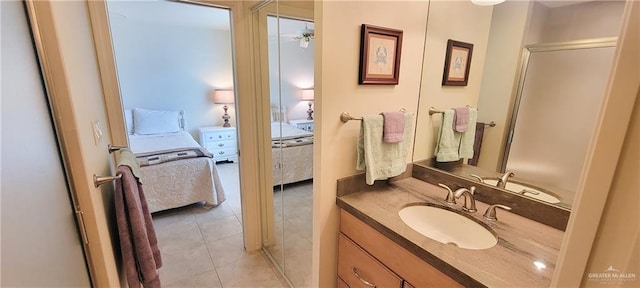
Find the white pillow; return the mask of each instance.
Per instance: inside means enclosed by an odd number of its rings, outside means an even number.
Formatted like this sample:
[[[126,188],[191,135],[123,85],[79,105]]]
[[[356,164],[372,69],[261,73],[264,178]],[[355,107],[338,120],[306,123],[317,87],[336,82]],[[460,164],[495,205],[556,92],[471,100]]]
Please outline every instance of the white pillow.
[[[128,135],[132,135],[134,133],[133,126],[134,125],[133,118],[133,111],[130,109],[125,109],[125,113],[124,114],[125,118],[126,130]]]
[[[180,132],[180,111],[162,110],[149,110],[137,108],[134,108],[133,112],[134,132],[135,134],[140,135],[158,134]]]

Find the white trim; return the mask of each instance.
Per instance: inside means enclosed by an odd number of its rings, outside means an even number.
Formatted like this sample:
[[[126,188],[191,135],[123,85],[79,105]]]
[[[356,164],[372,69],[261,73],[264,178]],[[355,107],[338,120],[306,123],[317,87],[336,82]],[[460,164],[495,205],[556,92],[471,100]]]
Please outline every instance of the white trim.
[[[600,115],[596,132],[590,146],[587,159],[577,191],[576,197],[557,263],[551,286],[556,287],[580,287],[605,204],[614,175],[634,104],[636,100],[640,81],[640,72],[637,66],[640,60],[637,52],[640,48],[639,29],[640,2],[629,0],[626,4],[622,32],[619,38],[613,67],[602,111]]]

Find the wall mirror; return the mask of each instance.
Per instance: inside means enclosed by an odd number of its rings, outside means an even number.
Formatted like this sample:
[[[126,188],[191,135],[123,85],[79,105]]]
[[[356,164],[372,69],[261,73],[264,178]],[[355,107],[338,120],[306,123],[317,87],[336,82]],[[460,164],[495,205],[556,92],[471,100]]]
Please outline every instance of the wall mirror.
[[[313,2],[305,1],[264,1],[253,7],[252,22],[255,60],[256,100],[262,112],[258,117],[262,134],[260,138],[262,159],[261,168],[262,173],[261,198],[263,245],[263,249],[292,287],[307,287],[311,285],[313,162],[313,151],[314,43]]]
[[[414,164],[435,168],[454,175],[495,187],[497,178],[507,172],[513,172],[503,190],[530,199],[535,202],[570,210],[586,156],[587,149],[594,132],[612,65],[616,39],[620,30],[625,1],[508,1],[494,6],[482,7],[466,3],[431,3],[426,46],[444,43],[449,39],[475,43],[469,85],[464,87],[440,86],[442,63],[431,54],[441,52],[444,56],[444,49],[425,51],[425,58],[414,155]],[[435,162],[435,150],[442,119],[442,113],[428,113],[429,109],[443,110],[466,105],[477,107],[478,132],[482,133],[480,151],[476,152],[477,164],[469,165],[466,158],[458,164]],[[467,29],[475,33],[475,39],[464,39],[465,35],[455,35],[455,30],[445,31],[436,27],[439,17],[430,17],[444,11],[458,14],[476,21],[457,24],[456,29]]]

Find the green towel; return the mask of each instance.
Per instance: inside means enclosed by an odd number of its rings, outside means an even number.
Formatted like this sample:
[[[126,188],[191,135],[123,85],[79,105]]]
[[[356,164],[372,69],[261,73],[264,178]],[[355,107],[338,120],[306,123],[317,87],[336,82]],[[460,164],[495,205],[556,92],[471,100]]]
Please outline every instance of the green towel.
[[[468,127],[466,131],[461,133],[460,146],[459,150],[460,158],[473,158],[474,154],[474,147],[476,127],[477,115],[477,109],[473,108],[469,108],[469,112]]]
[[[140,167],[138,162],[136,158],[130,149],[126,148],[119,150],[119,156],[117,161],[117,165],[119,166],[123,165],[125,166],[129,166],[133,174],[141,184],[140,171]]]
[[[356,169],[361,170],[366,170],[366,184],[373,185],[375,180],[384,180],[402,174],[406,169],[406,162],[410,142],[406,139],[412,139],[412,114],[406,112],[405,117],[404,141],[395,143],[385,143],[383,140],[383,124],[384,120],[382,115],[369,116],[363,117],[357,147],[357,162]]]
[[[436,153],[436,162],[447,162],[456,161],[460,159],[459,150],[461,133],[455,132],[453,129],[453,119],[455,114],[455,110],[447,109],[443,113],[442,121],[439,136],[437,141],[435,155]]]
[[[477,110],[473,108],[469,108],[469,119],[467,131],[461,133],[454,131],[453,127],[454,109],[444,110],[439,137],[438,136],[435,152],[437,162],[446,162],[457,161],[461,158],[472,158],[474,154],[473,147],[475,139],[475,129],[477,117]]]

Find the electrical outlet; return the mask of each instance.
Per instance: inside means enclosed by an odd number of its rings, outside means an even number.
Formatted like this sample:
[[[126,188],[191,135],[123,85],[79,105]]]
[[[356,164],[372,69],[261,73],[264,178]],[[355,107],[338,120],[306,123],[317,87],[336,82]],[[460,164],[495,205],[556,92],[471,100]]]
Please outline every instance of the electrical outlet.
[[[95,145],[98,145],[102,139],[103,133],[101,126],[100,121],[96,120],[91,122],[92,126],[94,139]]]

